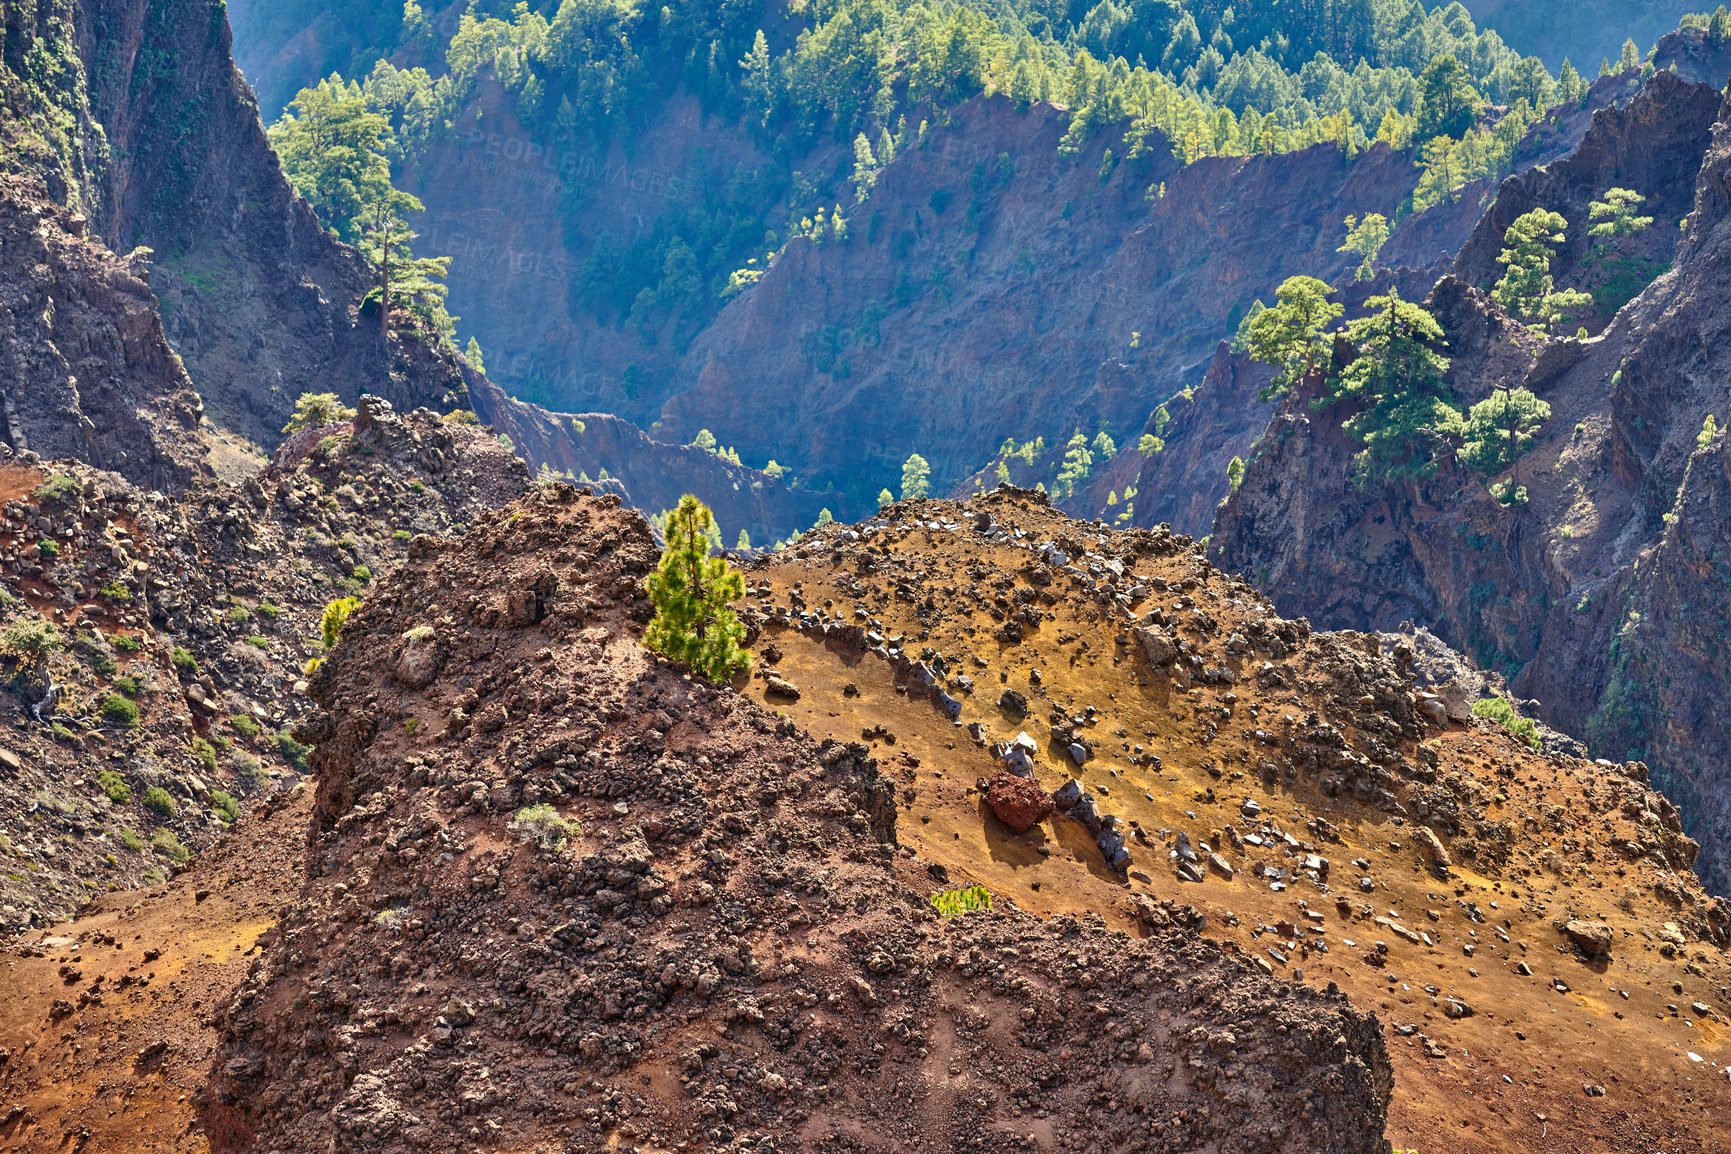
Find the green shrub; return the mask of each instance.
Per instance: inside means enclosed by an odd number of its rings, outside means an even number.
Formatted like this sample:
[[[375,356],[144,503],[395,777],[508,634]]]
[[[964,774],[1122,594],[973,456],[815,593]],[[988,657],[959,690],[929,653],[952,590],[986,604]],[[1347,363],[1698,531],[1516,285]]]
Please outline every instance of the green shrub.
[[[168,859],[177,865],[183,864],[191,858],[192,854],[179,840],[173,831],[160,827],[152,836],[150,844],[153,852]]]
[[[1542,747],[1535,722],[1518,714],[1510,701],[1502,697],[1491,697],[1478,700],[1472,706],[1472,715],[1497,722],[1524,740],[1536,751]]]
[[[9,625],[0,637],[0,643],[7,652],[27,656],[38,656],[63,649],[64,641],[55,626],[47,621],[39,619],[28,619]]]
[[[421,481],[417,479],[409,482],[408,488],[415,493],[421,493],[425,491],[426,485]]]
[[[235,748],[230,755],[229,761],[237,774],[252,783],[258,784],[267,776],[260,759],[243,749]]]
[[[93,669],[99,674],[105,676],[113,676],[118,670],[118,665],[115,659],[102,650],[88,650],[87,655]]]
[[[39,552],[43,558],[52,559],[59,557],[60,548],[56,540],[45,538],[38,542]]]
[[[363,583],[369,582],[373,576],[369,566],[363,565],[356,565],[352,571],[354,579]]]
[[[74,476],[63,473],[53,473],[34,492],[40,503],[66,504],[76,499],[82,493],[82,487]]]
[[[149,809],[164,817],[172,817],[176,810],[176,805],[171,795],[164,788],[153,786],[147,789],[140,800]]]
[[[125,634],[116,634],[110,640],[114,647],[128,654],[135,654],[141,651],[144,646],[143,640],[135,635]]]
[[[138,724],[140,713],[138,706],[126,697],[118,693],[111,692],[103,696],[99,704],[99,711],[104,719],[112,724],[125,728],[132,728]]]
[[[131,790],[119,773],[113,770],[101,770],[98,775],[98,784],[109,800],[117,804],[125,804],[131,799]]]
[[[234,605],[229,611],[227,615],[227,620],[231,623],[239,624],[250,620],[251,615],[245,607],[240,605]]]
[[[963,889],[940,892],[932,895],[930,900],[941,916],[948,917],[971,911],[982,910],[990,911],[992,907],[991,895],[984,887],[977,884]]]
[[[228,719],[231,727],[248,739],[256,738],[261,731],[259,723],[252,717],[246,714],[235,714]]]
[[[553,806],[544,803],[519,809],[515,814],[510,827],[523,841],[531,843],[546,851],[557,852],[563,850],[572,832],[582,834],[580,825],[562,818]]]
[[[218,765],[216,749],[208,740],[200,737],[194,737],[190,747],[192,755],[203,765],[207,773],[213,774],[217,771]]]
[[[413,536],[412,532],[405,529],[398,529],[393,532],[392,537],[396,541],[405,543],[411,540]]]
[[[268,639],[261,635],[253,634],[245,638],[245,643],[249,645],[261,650],[269,650],[269,643]]]
[[[103,586],[100,591],[101,595],[118,604],[124,604],[131,601],[132,595],[129,589],[122,583],[115,581]]]
[[[239,804],[233,796],[223,791],[212,791],[210,802],[212,810],[218,813],[226,823],[232,824],[239,818]]]
[[[125,828],[120,828],[117,833],[123,847],[130,852],[137,853],[142,851],[145,844],[143,840],[135,831]]]
[[[259,603],[256,610],[259,616],[267,620],[273,621],[277,619],[281,612],[280,608],[270,601],[266,600]]]
[[[198,662],[189,651],[181,647],[177,647],[172,651],[171,664],[177,671],[189,675],[196,674],[199,668]]]
[[[296,741],[288,731],[281,731],[274,736],[280,755],[298,771],[304,773],[308,770],[307,756],[311,748]]]
[[[114,678],[113,683],[114,689],[128,698],[136,698],[140,690],[139,682],[134,677],[124,675]]]

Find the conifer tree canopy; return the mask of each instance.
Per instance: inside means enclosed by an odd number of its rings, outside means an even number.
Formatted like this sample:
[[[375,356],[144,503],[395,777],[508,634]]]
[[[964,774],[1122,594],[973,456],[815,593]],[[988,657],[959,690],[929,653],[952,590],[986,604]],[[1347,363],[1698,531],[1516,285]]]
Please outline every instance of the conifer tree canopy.
[[[722,557],[709,557],[713,536],[718,533],[711,510],[688,493],[668,515],[665,549],[656,572],[647,578],[647,587],[656,612],[645,633],[643,644],[710,680],[720,682],[749,667],[751,659],[741,648],[746,632],[729,604],[744,597],[743,579]]]

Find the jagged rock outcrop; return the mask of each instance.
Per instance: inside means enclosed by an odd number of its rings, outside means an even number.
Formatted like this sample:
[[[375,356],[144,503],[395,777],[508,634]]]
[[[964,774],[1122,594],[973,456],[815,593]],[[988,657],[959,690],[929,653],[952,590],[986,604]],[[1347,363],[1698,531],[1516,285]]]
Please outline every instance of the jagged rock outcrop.
[[[196,432],[203,406],[181,363],[166,341],[143,262],[122,260],[86,236],[87,218],[52,202],[44,185],[26,178],[0,177],[0,438],[11,453],[80,460],[116,472],[139,485],[173,492],[210,473]]]
[[[1305,613],[1322,623],[1391,629],[1400,620],[1422,621],[1488,668],[1510,674],[1515,693],[1542,701],[1549,725],[1587,740],[1598,757],[1646,759],[1704,847],[1699,869],[1710,889],[1731,891],[1731,783],[1722,775],[1727,749],[1718,717],[1731,670],[1714,638],[1731,622],[1721,561],[1731,527],[1719,514],[1727,497],[1723,434],[1703,431],[1706,418],[1723,413],[1730,365],[1723,302],[1731,291],[1731,127],[1721,104],[1704,156],[1688,160],[1715,92],[1660,74],[1626,109],[1601,111],[1576,157],[1507,183],[1510,207],[1493,209],[1494,222],[1540,202],[1565,212],[1577,232],[1585,198],[1614,184],[1651,180],[1639,190],[1670,211],[1688,193],[1693,206],[1680,233],[1660,214],[1646,242],[1675,241],[1675,266],[1626,306],[1598,337],[1584,341],[1541,338],[1515,324],[1465,279],[1446,278],[1430,299],[1447,333],[1457,395],[1475,401],[1497,385],[1523,382],[1553,407],[1536,450],[1517,465],[1529,502],[1505,508],[1452,466],[1425,484],[1360,493],[1345,479],[1352,446],[1339,432],[1339,414],[1310,414],[1299,397],[1283,407],[1241,489],[1222,510],[1211,548],[1221,563],[1251,575],[1290,613]],[[1483,231],[1462,255],[1456,272],[1477,279],[1494,239]]]
[[[642,579],[657,554],[645,523],[616,504],[557,485],[487,520],[459,545],[420,545],[384,595],[369,599],[312,685],[322,710],[307,724],[320,774],[307,881],[230,1010],[202,1115],[214,1150],[298,1150],[335,1143],[376,1150],[467,1149],[483,1131],[499,1144],[602,1151],[622,1144],[874,1148],[881,1144],[995,1148],[1022,1143],[1035,1108],[1059,1131],[1112,1150],[1215,1142],[1252,1150],[1379,1150],[1391,1078],[1379,1026],[1336,993],[1291,986],[1181,929],[1130,941],[1070,916],[1044,921],[1004,908],[986,918],[941,918],[900,878],[890,786],[862,745],[813,741],[734,690],[687,678],[639,648]],[[443,673],[421,691],[395,684],[384,672],[422,628],[447,655]],[[991,1049],[961,1078],[957,1044]]]

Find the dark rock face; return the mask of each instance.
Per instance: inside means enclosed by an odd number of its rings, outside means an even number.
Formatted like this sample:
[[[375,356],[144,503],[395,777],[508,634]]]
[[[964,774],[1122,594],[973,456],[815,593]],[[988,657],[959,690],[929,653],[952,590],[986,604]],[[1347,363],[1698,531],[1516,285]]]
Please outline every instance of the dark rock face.
[[[118,473],[137,485],[175,491],[208,474],[196,432],[203,405],[165,338],[143,263],[122,260],[84,235],[86,219],[51,202],[43,185],[22,178],[0,177],[0,439],[16,454],[32,452],[49,459],[78,459]]]
[[[1345,478],[1352,446],[1338,431],[1339,414],[1310,414],[1299,398],[1282,407],[1240,489],[1223,508],[1212,540],[1213,557],[1259,581],[1287,614],[1305,614],[1325,625],[1393,629],[1401,621],[1421,621],[1486,667],[1510,675],[1515,693],[1542,701],[1546,723],[1588,740],[1596,757],[1647,760],[1703,845],[1699,871],[1710,890],[1731,891],[1731,782],[1723,774],[1729,748],[1719,719],[1731,668],[1717,639],[1731,624],[1723,557],[1731,540],[1731,478],[1723,435],[1702,435],[1706,417],[1723,413],[1731,344],[1724,302],[1731,294],[1731,248],[1723,225],[1731,214],[1731,125],[1716,93],[1661,73],[1626,109],[1601,111],[1576,156],[1508,183],[1488,222],[1506,222],[1537,203],[1560,209],[1579,232],[1586,199],[1615,184],[1635,188],[1663,207],[1645,243],[1674,242],[1674,264],[1592,341],[1540,338],[1513,324],[1467,280],[1481,278],[1496,234],[1485,223],[1430,300],[1448,335],[1457,396],[1473,402],[1500,384],[1524,383],[1553,407],[1537,448],[1517,465],[1530,502],[1507,509],[1451,466],[1425,484],[1361,494]],[[1693,204],[1681,232],[1674,222],[1681,203]]]
[[[454,358],[429,352],[420,341],[381,336],[376,318],[362,318],[357,305],[371,283],[358,255],[329,236],[289,187],[266,140],[251,93],[230,60],[228,27],[222,0],[201,0],[165,5],[139,0],[46,4],[32,19],[9,22],[0,85],[17,105],[48,102],[53,115],[74,126],[60,154],[36,156],[56,200],[74,203],[89,217],[91,234],[119,253],[149,247],[152,286],[160,299],[163,329],[218,423],[273,445],[297,395],[305,391],[336,391],[352,402],[361,391],[384,397],[406,411],[424,403],[444,410],[468,406]],[[17,62],[31,59],[62,60],[61,85],[44,91],[42,79]]]
[[[894,831],[869,816],[883,781],[862,747],[815,743],[734,691],[684,679],[639,648],[642,581],[657,555],[646,525],[615,502],[554,485],[482,522],[461,544],[420,543],[405,567],[350,620],[343,644],[313,680],[319,790],[309,851],[313,875],[229,1013],[203,1115],[215,1150],[298,1150],[336,1144],[382,1150],[467,1148],[483,1124],[499,1144],[602,1150],[620,1141],[828,1147],[834,1133],[885,1133],[907,1145],[996,1149],[1024,1140],[1012,1101],[1031,1099],[1086,1128],[1105,1150],[1213,1142],[1253,1150],[1378,1151],[1392,1079],[1379,1024],[1338,995],[1283,983],[1179,928],[1130,941],[1068,916],[1044,921],[1013,911],[943,919],[898,877]],[[978,1011],[957,1026],[994,1056],[961,1089],[921,1075],[949,1005],[975,991]],[[399,637],[425,624],[448,655],[440,676],[419,691],[389,679]],[[517,589],[553,589],[534,624],[506,612]]]

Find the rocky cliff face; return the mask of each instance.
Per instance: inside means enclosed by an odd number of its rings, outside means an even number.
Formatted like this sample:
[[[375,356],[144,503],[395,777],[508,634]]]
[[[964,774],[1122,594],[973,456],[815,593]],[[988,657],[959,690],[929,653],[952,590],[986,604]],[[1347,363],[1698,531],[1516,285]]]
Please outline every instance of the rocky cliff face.
[[[87,219],[52,202],[44,185],[24,178],[0,177],[0,437],[13,453],[82,460],[117,473],[139,485],[172,491],[184,488],[196,477],[207,473],[196,431],[203,407],[184,368],[165,338],[143,262],[123,260],[86,236]]]
[[[1670,234],[1676,266],[1621,311],[1601,336],[1585,341],[1543,339],[1510,322],[1479,290],[1458,277],[1447,278],[1429,298],[1448,334],[1457,394],[1474,401],[1501,384],[1524,383],[1553,406],[1536,451],[1517,464],[1530,503],[1504,509],[1476,482],[1448,469],[1425,485],[1360,495],[1346,480],[1347,443],[1338,431],[1339,414],[1309,414],[1300,397],[1281,409],[1241,490],[1222,511],[1213,540],[1214,557],[1264,584],[1284,610],[1331,624],[1391,627],[1403,619],[1425,622],[1487,667],[1510,673],[1516,693],[1543,700],[1547,722],[1590,740],[1598,757],[1648,757],[1703,844],[1701,875],[1720,893],[1731,887],[1731,788],[1722,777],[1726,737],[1715,719],[1729,678],[1724,654],[1711,642],[1729,618],[1723,591],[1723,433],[1708,435],[1702,425],[1726,407],[1725,298],[1731,274],[1726,111],[1718,107],[1710,146],[1704,133],[1715,93],[1662,75],[1625,111],[1601,112],[1576,157],[1507,183],[1490,221],[1506,221],[1537,203],[1565,212],[1575,232],[1585,197],[1614,184],[1636,187],[1670,210],[1687,196],[1693,204],[1682,231]],[[1462,253],[1457,272],[1478,280],[1495,235],[1488,223]]]
[[[165,332],[217,422],[268,444],[275,441],[296,396],[305,391],[335,391],[351,400],[362,391],[384,396],[406,410],[422,403],[466,408],[455,360],[426,352],[415,339],[385,338],[357,312],[369,278],[356,255],[327,235],[287,185],[265,138],[252,96],[231,61],[224,5],[216,0],[161,5],[138,0],[51,4],[26,16],[9,8],[1,82],[7,94],[6,135],[24,141],[24,152],[58,199],[74,203],[89,217],[91,234],[119,253],[146,246]],[[61,62],[45,73],[44,60]]]

